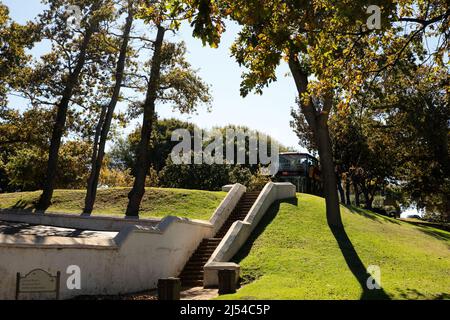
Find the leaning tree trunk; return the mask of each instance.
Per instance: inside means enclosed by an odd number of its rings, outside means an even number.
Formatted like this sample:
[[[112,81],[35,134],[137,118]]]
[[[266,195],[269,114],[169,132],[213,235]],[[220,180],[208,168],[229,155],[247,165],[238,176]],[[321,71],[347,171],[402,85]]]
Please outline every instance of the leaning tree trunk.
[[[345,192],[342,185],[342,178],[340,174],[338,172],[336,176],[337,178],[337,186],[339,193],[342,205],[343,204],[347,203],[346,202]]]
[[[337,181],[334,167],[331,142],[328,127],[326,120],[321,120],[318,125],[317,136],[316,140],[318,145],[323,181],[323,185],[326,204],[326,211],[328,223],[333,226],[341,226],[342,224],[340,213],[339,201],[337,187]]]
[[[124,76],[124,71],[126,62],[128,46],[134,17],[134,10],[132,2],[131,0],[128,5],[129,7],[128,15],[126,20],[123,34],[123,38],[117,63],[115,79],[116,80],[111,99],[108,105],[106,114],[104,118],[100,117],[99,123],[101,127],[100,139],[98,143],[98,149],[92,163],[91,173],[88,179],[87,190],[83,213],[88,215],[92,213],[97,193],[97,189],[101,170],[105,154],[105,148],[115,110],[120,94],[120,92]]]
[[[370,210],[373,206],[372,207],[374,197],[372,195],[371,197],[370,187],[368,187],[364,184],[366,183],[362,183],[361,188],[362,193],[363,193],[365,205],[365,208]]]
[[[50,205],[55,185],[60,146],[61,146],[61,141],[65,127],[68,109],[68,107],[82,70],[85,64],[88,46],[91,39],[97,27],[97,23],[91,23],[90,27],[87,29],[80,48],[80,52],[78,56],[77,62],[73,71],[69,76],[60,101],[57,107],[57,112],[50,142],[49,155],[45,179],[43,185],[43,192],[36,207],[38,211],[46,211]]]
[[[351,205],[351,188],[350,181],[347,177],[346,182],[345,188],[346,194],[346,203],[347,205]]]
[[[301,110],[305,117],[308,124],[314,135],[315,140],[319,153],[326,206],[326,211],[327,221],[330,226],[341,227],[342,225],[337,187],[337,181],[333,163],[332,148],[328,125],[328,116],[332,106],[332,98],[329,96],[324,98],[325,102],[322,111],[318,111],[311,98],[307,102],[302,103]],[[295,54],[291,53],[289,60],[289,66],[295,81],[300,100],[308,89],[308,74],[302,68]]]
[[[359,207],[360,205],[360,193],[357,181],[354,179],[353,178],[352,182],[355,194],[355,206]]]
[[[365,208],[368,209],[372,209],[372,201],[374,200],[372,200],[368,191],[363,191],[364,198],[365,204]]]
[[[91,159],[91,171],[88,180],[87,192],[85,200],[85,209],[83,210],[83,214],[90,214],[92,211],[92,206],[88,212],[86,205],[88,198],[91,199],[91,188],[95,178],[95,174],[94,173],[97,159],[99,152],[99,142],[102,130],[103,125],[108,107],[106,104],[101,107],[101,112],[99,118],[99,120],[95,129],[95,133],[94,137],[92,154]]]
[[[158,30],[156,40],[154,44],[154,53],[151,65],[151,70],[150,79],[148,85],[146,99],[143,107],[144,111],[143,119],[143,123],[141,131],[141,138],[137,152],[137,159],[135,171],[135,178],[133,187],[128,196],[129,200],[126,212],[126,216],[137,217],[139,214],[139,209],[145,190],[145,183],[146,177],[150,168],[150,142],[155,111],[155,106],[160,79],[161,65],[161,56],[164,37],[166,31],[162,26],[158,26]]]

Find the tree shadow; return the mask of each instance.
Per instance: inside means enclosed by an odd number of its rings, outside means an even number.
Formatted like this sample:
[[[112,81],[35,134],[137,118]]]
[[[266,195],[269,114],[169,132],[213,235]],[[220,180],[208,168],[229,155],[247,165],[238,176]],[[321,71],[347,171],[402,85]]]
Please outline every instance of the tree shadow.
[[[450,234],[447,232],[438,229],[432,228],[434,227],[417,226],[418,230],[422,232],[439,240],[443,240],[448,241],[450,240]]]
[[[35,208],[35,203],[31,201],[19,200],[13,205],[8,209],[18,210],[26,212],[32,212]]]
[[[12,222],[4,222],[0,221],[0,234],[9,235],[15,235],[22,232],[29,230],[31,230],[31,225],[27,224],[28,223]]]
[[[373,212],[370,212],[364,209],[348,205],[342,205],[344,206],[352,213],[357,214],[364,217],[380,223],[387,222],[395,224],[400,225],[401,223],[392,218],[387,217]]]
[[[350,239],[342,226],[338,227],[333,226],[329,225],[330,228],[336,240],[343,255],[347,265],[350,270],[359,283],[363,292],[360,299],[365,300],[389,300],[390,298],[388,294],[382,289],[378,289],[370,290],[367,285],[367,281],[371,275],[367,271],[367,269],[359,257]]]
[[[414,221],[403,219],[401,219],[401,221],[406,223],[421,227],[425,227],[429,228],[429,227],[445,231],[450,232],[450,225],[448,224],[442,224],[430,222],[422,221]]]
[[[399,289],[396,290],[403,299],[412,300],[446,300],[450,299],[450,294],[448,293],[443,293],[432,295],[431,297],[422,293],[416,289],[414,289],[408,288],[403,290],[404,289]]]
[[[353,206],[345,205],[346,208],[352,213],[357,214],[364,217],[376,222],[381,223],[387,222],[399,225],[403,223],[407,223],[415,226],[418,230],[439,240],[450,240],[449,226],[429,223],[403,220],[404,219],[398,220],[391,218]]]
[[[401,220],[402,222],[407,223],[414,226],[420,231],[439,240],[443,240],[447,241],[450,240],[450,231],[449,226],[445,225],[433,224],[435,223],[420,222],[404,220]]]

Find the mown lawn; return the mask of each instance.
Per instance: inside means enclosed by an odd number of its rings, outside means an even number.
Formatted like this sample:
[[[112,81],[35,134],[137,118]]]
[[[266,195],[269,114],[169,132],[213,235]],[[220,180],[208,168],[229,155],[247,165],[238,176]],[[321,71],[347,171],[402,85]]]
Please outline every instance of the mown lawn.
[[[346,232],[335,231],[335,236],[326,223],[324,203],[323,199],[309,195],[298,194],[298,203],[283,203],[274,205],[252,236],[252,238],[233,260],[241,265],[244,285],[236,294],[223,296],[222,299],[390,299],[450,299],[450,233],[427,226],[416,226],[362,210],[341,208]],[[382,290],[368,290],[366,284],[368,276],[365,269],[370,265],[380,266]]]
[[[163,217],[169,215],[197,219],[208,220],[227,193],[223,192],[214,192],[194,190],[147,188],[142,204],[140,216],[145,218],[154,217]],[[99,190],[93,215],[104,215],[123,216],[127,205],[129,189],[123,188],[113,188],[111,189]],[[49,212],[81,214],[83,206],[85,194],[85,190],[56,190],[52,202]],[[26,210],[33,211],[35,204],[40,196],[40,192],[23,192],[21,193],[0,194],[0,208],[20,208]]]

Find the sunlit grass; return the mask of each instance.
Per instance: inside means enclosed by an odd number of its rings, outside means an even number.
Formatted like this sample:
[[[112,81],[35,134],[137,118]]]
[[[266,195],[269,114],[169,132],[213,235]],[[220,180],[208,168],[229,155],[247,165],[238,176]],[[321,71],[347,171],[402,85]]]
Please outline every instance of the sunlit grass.
[[[150,188],[146,190],[141,206],[140,216],[148,218],[151,217],[163,217],[169,215],[197,219],[208,220],[227,193],[223,192],[215,192],[192,190]],[[123,216],[127,205],[129,188],[112,188],[110,189],[99,190],[94,210],[93,215],[104,215]],[[85,194],[85,190],[55,190],[51,207],[47,210],[51,212],[81,214],[83,207]],[[40,195],[40,192],[23,192],[21,193],[0,194],[0,208],[19,208],[32,211],[34,210],[34,206]]]
[[[427,299],[450,298],[450,233],[429,227],[420,227],[362,210],[342,207],[342,213],[346,233],[356,253],[356,257],[348,250],[342,251],[326,222],[324,200],[310,195],[299,194],[297,204],[281,203],[279,207],[274,206],[264,219],[249,242],[234,259],[240,266],[245,285],[235,294],[220,297],[224,299],[345,299],[376,298],[381,296],[375,291],[365,295],[362,286],[350,269],[344,257],[346,255],[350,263],[357,264],[357,260],[361,261],[365,268],[372,264],[381,267],[381,285],[386,295],[392,299]]]

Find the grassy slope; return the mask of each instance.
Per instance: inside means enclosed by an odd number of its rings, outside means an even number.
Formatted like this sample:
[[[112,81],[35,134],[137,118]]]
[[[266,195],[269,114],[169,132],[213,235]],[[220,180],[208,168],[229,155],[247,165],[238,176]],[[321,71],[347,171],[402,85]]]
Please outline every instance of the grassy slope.
[[[345,237],[339,236],[341,246],[345,248],[343,252],[326,223],[324,203],[321,198],[300,194],[298,198],[298,204],[281,203],[278,208],[276,204],[265,217],[248,243],[234,259],[240,264],[244,278],[250,282],[233,295],[222,296],[226,299],[343,299],[382,298],[383,291],[375,291],[363,290],[361,284],[367,280],[365,270],[368,265],[377,265],[381,267],[381,284],[386,295],[393,299],[423,299],[450,298],[450,233],[429,227],[419,227],[361,210],[342,208],[343,217],[346,233],[350,242],[345,243]]]
[[[214,192],[193,190],[173,189],[165,189],[149,188],[146,192],[141,207],[141,217],[162,217],[170,215],[195,219],[202,219],[206,220],[210,218],[214,211],[226,194],[223,192]],[[93,214],[102,214],[123,216],[128,200],[127,195],[129,190],[124,188],[113,188],[115,189],[99,190],[95,207]],[[52,205],[48,211],[53,212],[76,213],[81,214],[84,202],[85,191],[79,190],[56,190],[52,201]],[[38,198],[41,192],[25,192],[21,193],[0,194],[0,208],[9,208],[14,207],[29,210],[34,210],[34,204]]]

